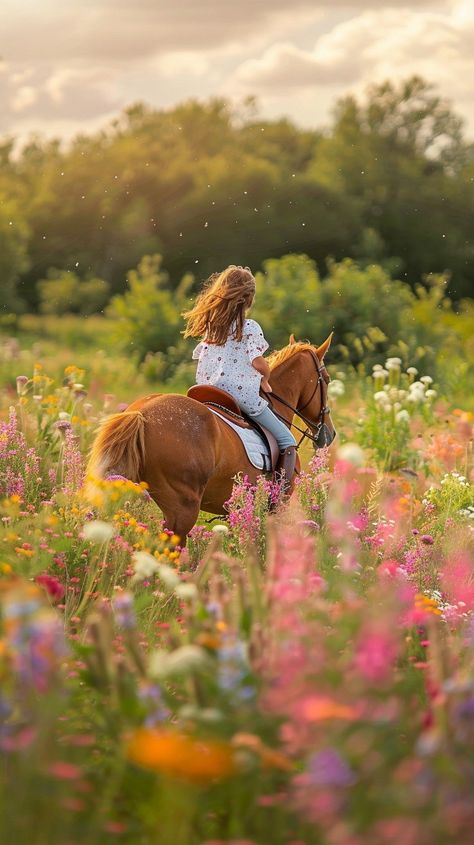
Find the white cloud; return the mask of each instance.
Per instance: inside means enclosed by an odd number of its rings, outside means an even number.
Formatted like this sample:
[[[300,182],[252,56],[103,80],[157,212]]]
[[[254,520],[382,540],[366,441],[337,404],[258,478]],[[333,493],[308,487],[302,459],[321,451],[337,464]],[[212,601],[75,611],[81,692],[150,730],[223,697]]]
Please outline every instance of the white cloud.
[[[336,25],[328,32],[319,37],[313,49],[303,49],[287,42],[273,44],[258,58],[253,58],[242,63],[228,84],[228,90],[237,93],[250,92],[282,99],[295,92],[299,95],[306,89],[316,93],[324,87],[333,85],[333,89],[359,91],[369,83],[387,79],[405,78],[413,74],[418,74],[437,84],[443,93],[461,106],[470,119],[474,122],[474,105],[472,101],[472,80],[474,72],[474,7],[463,2],[454,5],[449,12],[437,12],[408,9],[390,9],[368,10]]]
[[[33,105],[38,98],[38,91],[32,86],[20,86],[15,92],[11,100],[11,106],[14,112],[21,112]]]
[[[238,0],[134,0],[77,0],[72,4],[54,0],[2,0],[0,4],[0,27],[4,64],[0,58],[0,130],[21,133],[32,127],[50,134],[56,129],[70,134],[75,123],[78,129],[95,126],[131,102],[142,99],[159,108],[193,96],[258,94],[264,115],[288,114],[299,122],[316,126],[324,119],[336,96],[349,90],[358,91],[369,82],[417,72],[434,81],[474,119],[470,88],[474,17],[471,0],[323,0]],[[309,32],[320,35],[313,49],[309,49]]]

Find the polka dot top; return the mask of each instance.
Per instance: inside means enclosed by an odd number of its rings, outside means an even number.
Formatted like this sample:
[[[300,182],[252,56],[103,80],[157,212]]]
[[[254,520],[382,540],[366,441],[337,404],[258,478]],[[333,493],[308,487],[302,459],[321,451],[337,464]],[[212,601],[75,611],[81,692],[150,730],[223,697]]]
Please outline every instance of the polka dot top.
[[[224,345],[209,344],[204,340],[197,345],[191,357],[198,361],[196,377],[196,383],[215,386],[230,393],[243,411],[250,415],[258,415],[269,404],[259,394],[261,375],[251,364],[254,359],[264,354],[269,345],[265,339],[261,327],[255,320],[245,319],[242,340],[239,341],[232,337],[232,328]]]

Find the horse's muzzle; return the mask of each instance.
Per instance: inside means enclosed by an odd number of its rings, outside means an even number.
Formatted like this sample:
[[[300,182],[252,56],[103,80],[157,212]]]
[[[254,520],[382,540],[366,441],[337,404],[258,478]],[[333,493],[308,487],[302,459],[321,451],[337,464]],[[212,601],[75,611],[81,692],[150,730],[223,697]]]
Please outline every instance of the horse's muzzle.
[[[324,423],[321,427],[316,438],[314,442],[316,448],[322,448],[328,446],[332,443],[336,436],[336,430],[334,429],[331,431],[328,426]]]

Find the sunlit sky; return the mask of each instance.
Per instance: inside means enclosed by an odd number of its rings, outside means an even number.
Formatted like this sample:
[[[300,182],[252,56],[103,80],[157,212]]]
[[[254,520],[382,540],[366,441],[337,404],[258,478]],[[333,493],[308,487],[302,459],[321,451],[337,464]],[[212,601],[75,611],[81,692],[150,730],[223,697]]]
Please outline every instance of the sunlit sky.
[[[434,82],[465,119],[469,136],[474,135],[474,99],[471,92],[474,75],[474,0],[418,0],[414,2],[369,0],[132,0],[0,0],[0,133],[26,138],[32,132],[68,138],[80,131],[90,131],[103,125],[128,104],[142,100],[156,107],[166,107],[191,97],[223,96],[237,102],[250,94],[257,97],[260,115],[267,117],[287,115],[301,125],[319,127],[328,122],[335,99],[348,92],[360,93],[370,83],[388,78],[395,79],[417,73]]]

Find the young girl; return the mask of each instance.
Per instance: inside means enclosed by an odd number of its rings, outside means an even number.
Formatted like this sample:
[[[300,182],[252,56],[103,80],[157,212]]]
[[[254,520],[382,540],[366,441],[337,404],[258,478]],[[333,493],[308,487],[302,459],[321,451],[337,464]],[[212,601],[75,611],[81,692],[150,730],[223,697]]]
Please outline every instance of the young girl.
[[[246,318],[246,313],[254,301],[255,293],[255,280],[249,268],[231,265],[222,272],[213,274],[191,310],[183,314],[187,324],[183,337],[199,337],[203,339],[193,351],[193,359],[198,360],[196,379],[197,383],[212,385],[230,393],[243,411],[275,436],[280,449],[280,455],[277,472],[284,473],[286,490],[292,477],[296,459],[296,441],[287,426],[277,418],[264,398],[260,396],[260,386],[266,393],[272,393],[269,382],[270,368],[263,355],[268,346],[260,326],[256,321]]]

